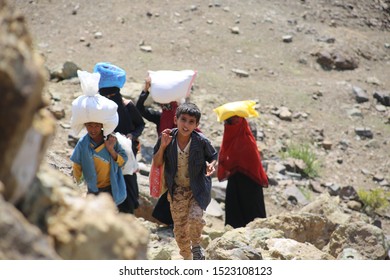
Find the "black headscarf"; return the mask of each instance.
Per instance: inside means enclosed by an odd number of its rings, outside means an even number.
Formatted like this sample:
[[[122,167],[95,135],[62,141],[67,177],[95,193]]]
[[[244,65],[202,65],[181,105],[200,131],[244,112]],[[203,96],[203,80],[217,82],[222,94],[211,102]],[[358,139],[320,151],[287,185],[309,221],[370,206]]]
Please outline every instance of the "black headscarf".
[[[109,87],[105,88],[101,88],[99,89],[99,93],[103,96],[104,96],[115,102],[118,106],[117,110],[119,118],[119,122],[114,132],[118,132],[122,134],[126,135],[134,130],[133,126],[131,122],[131,117],[128,111],[124,106],[122,96],[120,92],[120,88],[116,87]]]

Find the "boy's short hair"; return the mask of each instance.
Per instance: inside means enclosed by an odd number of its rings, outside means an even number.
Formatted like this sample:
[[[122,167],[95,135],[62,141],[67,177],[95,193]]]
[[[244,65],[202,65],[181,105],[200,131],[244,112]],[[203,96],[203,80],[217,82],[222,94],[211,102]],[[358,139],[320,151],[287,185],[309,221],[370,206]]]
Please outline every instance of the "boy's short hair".
[[[196,118],[196,122],[199,123],[201,116],[201,112],[199,108],[193,103],[184,103],[180,105],[179,105],[176,111],[176,118],[178,118],[183,114],[187,114]]]

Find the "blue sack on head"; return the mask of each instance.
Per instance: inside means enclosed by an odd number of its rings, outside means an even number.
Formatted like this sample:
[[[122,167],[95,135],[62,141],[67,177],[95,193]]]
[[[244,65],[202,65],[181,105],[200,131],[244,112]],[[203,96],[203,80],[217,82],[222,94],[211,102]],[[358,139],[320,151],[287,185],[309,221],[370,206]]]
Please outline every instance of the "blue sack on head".
[[[100,73],[99,90],[100,88],[115,87],[121,88],[124,86],[126,79],[126,72],[122,69],[110,63],[104,62],[100,62],[95,65],[93,72],[97,72]]]

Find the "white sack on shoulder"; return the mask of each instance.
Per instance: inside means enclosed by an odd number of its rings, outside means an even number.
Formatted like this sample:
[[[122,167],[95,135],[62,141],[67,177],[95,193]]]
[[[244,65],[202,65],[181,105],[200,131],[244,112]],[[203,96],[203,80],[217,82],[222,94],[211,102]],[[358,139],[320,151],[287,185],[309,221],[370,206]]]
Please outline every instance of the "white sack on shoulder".
[[[71,127],[75,135],[78,135],[84,127],[84,124],[90,122],[102,123],[103,125],[104,135],[106,136],[113,132],[117,125],[118,125],[119,119],[117,112],[117,105],[114,101],[102,96],[98,92],[98,85],[100,77],[100,73],[90,73],[78,70],[77,72],[81,83],[82,90],[84,94],[75,99],[72,103],[72,108]]]
[[[192,84],[197,74],[197,72],[193,70],[172,71],[170,70],[161,70],[159,71],[148,71],[151,81],[150,94],[154,101],[162,104],[166,104],[175,101],[180,101],[185,98],[189,96]]]
[[[131,175],[135,173],[138,169],[139,168],[138,163],[136,159],[132,150],[132,141],[123,135],[117,132],[115,135],[116,136],[118,141],[121,146],[125,151],[128,157],[128,159],[124,166],[122,167],[122,171],[123,175]]]

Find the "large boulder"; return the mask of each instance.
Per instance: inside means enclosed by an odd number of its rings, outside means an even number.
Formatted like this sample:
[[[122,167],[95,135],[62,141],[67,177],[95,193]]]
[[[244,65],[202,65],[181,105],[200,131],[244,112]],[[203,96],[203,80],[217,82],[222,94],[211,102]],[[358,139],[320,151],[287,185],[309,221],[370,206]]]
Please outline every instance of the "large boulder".
[[[239,228],[228,231],[222,236],[213,240],[209,245],[206,250],[206,255],[208,259],[224,260],[259,260],[263,259],[261,252],[261,248],[259,244],[263,240],[274,237],[282,237],[282,234],[273,230],[267,230],[269,229],[262,230],[256,234],[253,234],[253,230],[249,230],[246,228]],[[253,240],[256,235],[258,236],[257,241]]]
[[[356,213],[356,215],[347,214],[343,208],[341,204],[340,197],[338,196],[330,196],[329,192],[325,192],[320,195],[313,201],[309,204],[301,208],[298,212],[301,213],[309,213],[313,214],[322,215],[332,222],[337,225],[351,222],[357,219],[362,219],[365,217],[362,217]]]
[[[330,239],[328,252],[335,257],[336,257],[342,253],[344,249],[349,248],[355,249],[362,257],[363,259],[376,260],[386,259],[388,249],[385,236],[383,230],[373,225],[362,222],[354,222],[348,224],[340,225],[332,234]]]
[[[272,216],[266,219],[256,219],[247,225],[247,227],[252,229],[257,228],[268,228],[282,231],[286,238],[295,240],[302,243],[307,242],[311,243],[319,249],[322,249],[329,241],[331,235],[335,228],[335,224],[333,223],[325,217],[320,215],[307,213],[301,213],[299,214],[293,213],[291,214],[283,214],[275,216]]]
[[[46,165],[42,165],[36,179],[20,205],[21,210],[31,223],[38,225],[44,233],[52,237],[56,251],[63,259],[147,259],[147,246],[149,238],[149,232],[134,215],[119,213],[111,197],[106,194],[82,196],[69,177]]]
[[[44,85],[44,71],[43,60],[33,49],[32,39],[28,32],[24,17],[13,10],[4,0],[0,0],[0,90],[1,94],[0,111],[0,128],[2,135],[0,139],[0,179],[5,185],[4,196],[6,200],[15,203],[20,199],[27,190],[34,177],[55,129],[55,124],[54,120],[44,107],[41,93]]]
[[[327,253],[320,250],[313,245],[309,243],[302,243],[291,239],[279,238],[273,238],[268,240],[267,241],[267,247],[269,251],[269,255],[274,259],[287,260],[332,260],[336,258]]]
[[[39,228],[29,223],[19,211],[11,204],[5,201],[0,194],[0,234],[1,238],[0,247],[0,259],[22,260],[33,259],[60,259],[60,258],[54,249],[52,240],[46,236],[44,236]]]

